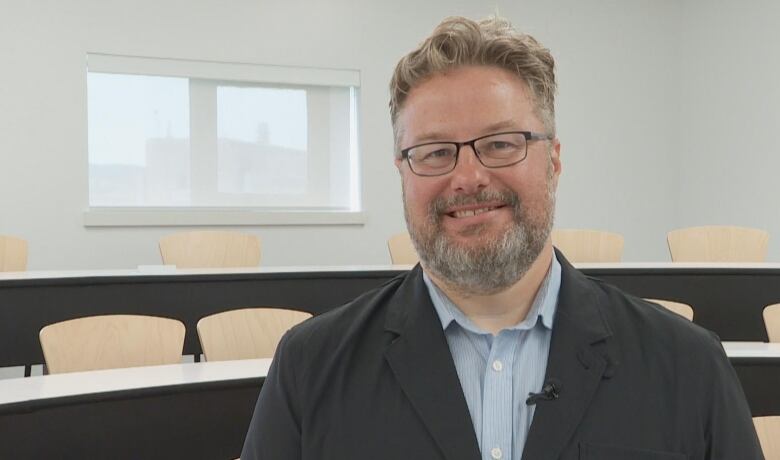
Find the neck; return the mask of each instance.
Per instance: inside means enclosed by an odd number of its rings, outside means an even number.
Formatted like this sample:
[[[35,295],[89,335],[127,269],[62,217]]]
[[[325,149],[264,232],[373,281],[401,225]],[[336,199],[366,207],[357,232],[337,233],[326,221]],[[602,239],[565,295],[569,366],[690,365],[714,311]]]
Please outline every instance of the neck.
[[[483,295],[473,295],[463,292],[442,279],[427,271],[428,275],[434,282],[461,311],[478,327],[495,335],[503,329],[514,326],[525,319],[548,272],[552,262],[553,250],[550,240],[522,278],[506,289],[495,294]]]

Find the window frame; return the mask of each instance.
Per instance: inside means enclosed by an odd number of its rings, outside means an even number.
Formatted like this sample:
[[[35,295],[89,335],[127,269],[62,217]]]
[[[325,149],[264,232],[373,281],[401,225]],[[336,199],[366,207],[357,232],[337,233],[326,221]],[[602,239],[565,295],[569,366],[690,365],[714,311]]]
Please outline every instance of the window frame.
[[[315,206],[249,206],[244,202],[230,207],[198,206],[172,207],[138,206],[88,206],[83,215],[84,227],[182,226],[291,225],[361,225],[365,223],[365,214],[362,209],[362,191],[360,159],[358,152],[358,135],[357,108],[359,104],[360,73],[356,70],[266,65],[113,55],[98,53],[87,53],[87,76],[89,72],[188,78],[190,94],[190,127],[203,121],[198,119],[204,113],[197,105],[203,102],[203,94],[195,94],[196,91],[211,91],[215,100],[219,86],[322,87],[325,93],[329,87],[345,87],[350,89],[350,125],[356,128],[350,131],[348,159],[350,183],[349,207]],[[191,141],[192,149],[190,153],[193,163],[200,161],[215,161],[216,155],[197,150],[195,141]],[[330,168],[330,158],[317,157],[306,169],[310,170],[315,166]],[[318,189],[307,194],[322,193],[323,184],[318,184]],[[205,116],[211,117],[216,128],[216,112]],[[307,100],[314,96],[307,89]],[[214,184],[216,196],[220,194]]]

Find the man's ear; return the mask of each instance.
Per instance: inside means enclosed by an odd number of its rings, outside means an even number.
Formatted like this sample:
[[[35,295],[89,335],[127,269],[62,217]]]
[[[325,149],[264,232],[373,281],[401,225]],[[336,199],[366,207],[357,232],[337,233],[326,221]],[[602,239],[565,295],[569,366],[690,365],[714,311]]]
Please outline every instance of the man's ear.
[[[555,177],[559,176],[562,171],[562,167],[560,157],[561,144],[557,136],[552,142],[553,144],[550,153],[553,166],[553,173]]]

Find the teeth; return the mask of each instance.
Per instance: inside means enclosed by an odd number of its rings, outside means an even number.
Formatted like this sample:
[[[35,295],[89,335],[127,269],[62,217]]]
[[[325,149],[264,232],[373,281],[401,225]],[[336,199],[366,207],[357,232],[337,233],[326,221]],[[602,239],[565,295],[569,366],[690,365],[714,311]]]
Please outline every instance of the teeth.
[[[456,211],[452,213],[454,217],[458,218],[474,216],[491,210],[495,208],[480,208],[478,209],[468,210]]]

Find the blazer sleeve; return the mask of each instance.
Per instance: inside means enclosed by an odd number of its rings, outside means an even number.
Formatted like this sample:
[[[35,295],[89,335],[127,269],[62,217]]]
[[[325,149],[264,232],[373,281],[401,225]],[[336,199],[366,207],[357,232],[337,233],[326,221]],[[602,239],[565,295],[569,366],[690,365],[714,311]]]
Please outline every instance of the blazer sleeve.
[[[297,460],[301,458],[301,414],[296,382],[295,367],[296,362],[292,350],[292,344],[290,338],[292,331],[288,331],[283,337],[276,351],[273,361],[258,398],[240,459],[245,460]]]
[[[746,399],[741,385],[734,369],[730,363],[719,340],[713,344],[714,348],[711,379],[703,388],[709,387],[708,408],[705,408],[705,428],[706,450],[704,458],[708,460],[729,460],[733,459],[756,460],[764,459]]]

